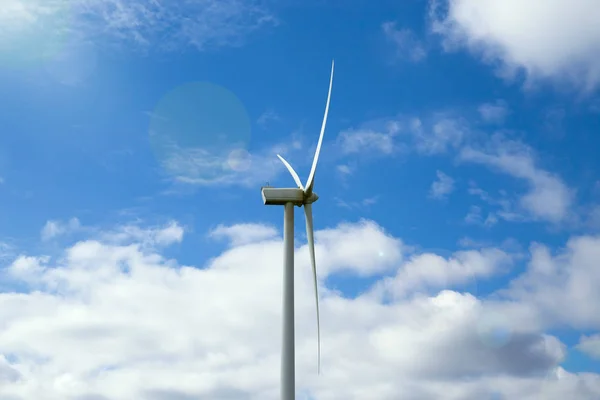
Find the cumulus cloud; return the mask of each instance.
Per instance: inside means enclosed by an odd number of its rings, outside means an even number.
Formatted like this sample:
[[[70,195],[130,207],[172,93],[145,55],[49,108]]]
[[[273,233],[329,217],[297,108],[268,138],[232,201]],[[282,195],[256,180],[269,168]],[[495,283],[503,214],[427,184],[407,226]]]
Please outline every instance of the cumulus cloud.
[[[200,266],[182,266],[160,254],[161,247],[126,242],[120,243],[91,238],[69,246],[60,257],[21,256],[7,269],[19,283],[20,292],[0,291],[0,398],[40,400],[217,398],[278,399],[280,333],[281,291],[281,241],[269,239],[231,248]],[[376,398],[477,399],[498,395],[512,399],[596,399],[600,394],[600,375],[569,373],[558,366],[567,350],[558,339],[534,329],[529,312],[515,302],[493,304],[466,293],[444,290],[437,293],[387,301],[366,295],[351,299],[328,289],[324,282],[328,274],[347,269],[364,276],[392,269],[401,277],[404,270],[419,277],[444,275],[443,281],[455,282],[472,273],[481,276],[502,270],[504,256],[498,250],[464,251],[446,260],[427,254],[416,255],[402,266],[401,242],[370,220],[316,232],[320,272],[323,353],[321,377],[316,374],[316,338],[311,274],[305,246],[297,247],[296,292],[297,392],[320,400]],[[131,239],[156,236],[153,226],[147,234],[131,235]]]
[[[594,236],[571,237],[564,249],[554,256],[549,248],[540,244],[534,244],[531,249],[532,256],[526,272],[513,282],[503,294],[508,297],[530,305],[538,309],[546,324],[551,324],[558,320],[575,327],[582,329],[600,329],[600,319],[595,306],[600,300],[600,295],[596,289],[600,283],[600,271],[597,266],[600,255],[600,237]]]
[[[316,239],[316,249],[321,255],[317,255],[319,264],[320,274],[324,276],[343,271],[349,271],[361,276],[374,276],[392,268],[401,261],[405,247],[402,241],[385,232],[381,226],[369,220],[361,220],[358,224],[343,223],[332,229],[322,229],[315,233]]]
[[[279,233],[277,229],[273,227],[260,224],[238,224],[230,226],[220,225],[210,231],[209,236],[220,239],[223,238],[227,238],[232,246],[238,246],[255,242],[263,241],[275,238]]]
[[[493,276],[507,273],[514,262],[512,257],[504,251],[492,248],[487,249],[462,251],[457,252],[447,259],[435,254],[427,253],[414,255],[405,263],[400,266],[395,276],[391,278],[385,278],[375,292],[381,295],[399,298],[423,290],[449,288],[478,279],[485,279]]]
[[[135,243],[143,244],[145,246],[168,246],[183,241],[184,229],[177,221],[171,221],[164,225],[160,225],[149,227],[147,226],[143,228],[138,225],[133,224],[123,225],[119,226],[112,230],[102,232],[98,235],[100,239],[106,242],[121,245]]]
[[[583,336],[578,343],[577,348],[581,351],[596,359],[600,359],[600,333],[595,335],[587,336]]]
[[[432,183],[430,190],[430,197],[438,199],[443,199],[454,190],[454,179],[442,172],[443,171],[436,170],[437,180]]]
[[[600,17],[595,0],[533,0],[529,1],[509,0],[431,0],[432,30],[444,37],[444,43],[447,49],[466,48],[479,55],[487,62],[499,64],[503,75],[513,75],[520,70],[524,71],[530,81],[549,79],[569,82],[584,90],[591,90],[600,83],[600,59],[597,55],[600,50],[600,26],[597,22]]]

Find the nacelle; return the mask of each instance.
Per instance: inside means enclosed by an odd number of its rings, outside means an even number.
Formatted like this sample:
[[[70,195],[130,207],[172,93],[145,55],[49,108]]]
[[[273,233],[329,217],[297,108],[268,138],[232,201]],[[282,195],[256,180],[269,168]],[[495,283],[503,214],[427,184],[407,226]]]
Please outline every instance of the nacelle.
[[[263,201],[265,205],[284,205],[287,203],[292,203],[295,205],[300,206],[305,203],[314,203],[319,197],[313,192],[309,197],[305,199],[303,190],[299,188],[282,188],[264,187],[261,189]]]

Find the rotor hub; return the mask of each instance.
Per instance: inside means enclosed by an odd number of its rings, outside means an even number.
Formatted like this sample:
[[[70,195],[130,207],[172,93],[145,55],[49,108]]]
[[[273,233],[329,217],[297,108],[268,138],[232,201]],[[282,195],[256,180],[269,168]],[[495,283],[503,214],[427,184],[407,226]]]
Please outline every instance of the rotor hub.
[[[304,198],[303,204],[311,204],[315,202],[319,199],[319,196],[314,192],[313,192],[309,195],[305,195]]]

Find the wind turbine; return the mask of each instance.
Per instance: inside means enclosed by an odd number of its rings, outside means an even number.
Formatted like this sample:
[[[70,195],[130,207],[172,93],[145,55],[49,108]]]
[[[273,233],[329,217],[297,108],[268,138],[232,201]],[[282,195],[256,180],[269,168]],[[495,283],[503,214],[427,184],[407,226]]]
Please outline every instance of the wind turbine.
[[[282,353],[281,364],[281,400],[295,400],[295,347],[294,322],[294,206],[304,207],[308,245],[313,275],[317,317],[318,351],[318,370],[320,374],[320,322],[316,267],[313,228],[312,205],[319,197],[313,192],[315,173],[327,120],[331,94],[334,69],[334,62],[332,61],[330,80],[326,106],[319,138],[311,169],[305,186],[303,186],[297,173],[283,157],[277,155],[290,173],[298,187],[294,188],[282,188],[262,187],[262,194],[264,205],[284,205],[284,264],[283,297]]]

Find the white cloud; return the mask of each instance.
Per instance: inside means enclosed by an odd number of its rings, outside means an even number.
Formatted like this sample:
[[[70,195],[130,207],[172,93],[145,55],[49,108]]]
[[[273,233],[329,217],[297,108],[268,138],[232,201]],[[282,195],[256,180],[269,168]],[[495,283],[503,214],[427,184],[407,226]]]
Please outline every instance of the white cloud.
[[[595,0],[431,0],[432,29],[436,32],[444,36],[446,49],[465,47],[478,54],[487,62],[501,64],[501,74],[513,75],[519,70],[524,70],[529,80],[550,79],[561,81],[568,81],[583,89],[592,89],[600,83],[600,59],[597,55],[600,50],[600,26],[597,21],[600,17]]]
[[[398,117],[372,121],[357,129],[351,129],[340,132],[337,139],[343,154],[361,153],[359,154],[372,153],[389,155],[405,149],[408,142],[415,151],[424,155],[433,155],[442,154],[460,147],[468,137],[469,131],[467,124],[462,119],[453,117],[439,112],[426,120],[412,117]]]
[[[529,184],[530,190],[520,198],[519,204],[522,209],[535,218],[556,223],[561,222],[567,219],[571,210],[573,198],[573,192],[559,177],[535,165],[534,152],[529,146],[517,141],[507,140],[499,136],[494,136],[485,149],[466,147],[461,150],[458,158],[462,161],[483,164],[516,178],[523,180]]]
[[[87,39],[98,40],[105,40],[139,46],[169,50],[182,45],[188,45],[200,50],[221,46],[237,45],[243,42],[247,35],[262,27],[275,24],[277,20],[261,0],[191,0],[183,2],[165,2],[153,0],[9,0],[0,12],[0,38],[16,40],[24,33],[34,34],[38,39],[50,35],[56,40],[52,43],[59,43],[63,36],[81,36]]]
[[[357,169],[357,164],[350,162],[342,164],[336,165],[335,170],[338,179],[338,183],[340,183],[346,188],[350,188],[354,179],[356,178],[351,177],[354,175]],[[353,205],[358,205],[358,203],[354,201],[339,201],[339,198],[335,200],[338,201],[338,205],[345,206],[344,204],[349,205],[351,209]]]
[[[593,358],[600,360],[600,334],[588,336],[582,336],[577,346],[577,349],[587,354]]]
[[[409,126],[414,138],[416,150],[425,155],[432,155],[445,153],[451,149],[455,149],[462,145],[468,132],[467,126],[461,120],[440,115],[435,117],[430,127],[424,128],[421,119],[413,119]]]
[[[358,130],[341,131],[337,139],[344,154],[360,153],[385,155],[411,151],[424,156],[437,156],[447,154],[456,154],[458,161],[480,164],[524,182],[530,187],[527,192],[514,195],[504,193],[496,197],[490,195],[479,189],[479,193],[472,193],[480,196],[482,200],[495,208],[485,219],[473,212],[467,219],[473,222],[482,223],[489,226],[493,225],[500,219],[507,221],[544,221],[554,223],[575,223],[574,204],[576,192],[572,189],[557,175],[539,166],[536,153],[530,146],[518,140],[510,139],[511,131],[504,131],[491,135],[476,130],[465,120],[450,113],[434,113],[426,119],[401,117],[371,121]],[[480,109],[487,120],[499,122],[503,113],[508,112],[485,107]],[[435,190],[449,190],[451,181],[439,179],[430,194],[435,197]]]
[[[336,167],[337,172],[343,175],[348,175],[352,174],[353,170],[352,169],[349,165],[341,164]]]
[[[506,103],[501,100],[499,100],[494,103],[485,103],[479,106],[478,111],[482,120],[485,122],[499,124],[503,123],[509,113],[510,112]]]
[[[454,189],[454,179],[442,172],[443,171],[436,170],[437,180],[432,183],[430,190],[430,196],[437,199],[441,199],[446,198],[448,194],[452,193]]]
[[[227,238],[230,242],[231,246],[240,246],[246,244],[253,243],[273,239],[279,235],[279,233],[277,229],[273,227],[260,224],[238,224],[230,226],[219,225],[209,233],[209,237],[220,238]]]
[[[413,62],[419,62],[426,58],[427,52],[425,47],[422,42],[418,40],[413,32],[408,29],[398,29],[396,23],[392,21],[388,21],[383,23],[381,27],[386,39],[394,45],[396,57],[403,59],[408,59]]]
[[[231,248],[199,268],[182,266],[166,260],[155,248],[133,243],[125,245],[87,239],[67,248],[61,258],[20,257],[10,268],[30,288],[21,293],[0,292],[0,397],[10,399],[108,399],[241,398],[271,400],[279,397],[279,328],[281,288],[281,242],[269,240]],[[316,375],[316,336],[311,274],[304,245],[298,249],[296,275],[296,309],[297,391],[319,400],[378,398],[462,399],[482,399],[496,393],[507,399],[596,399],[600,394],[600,375],[568,373],[558,366],[566,354],[565,346],[556,339],[532,328],[530,311],[516,303],[488,303],[470,295],[448,291],[385,302],[368,295],[349,300],[320,283],[323,349],[322,376]],[[349,267],[356,273],[369,275],[401,265],[400,241],[386,234],[375,223],[366,221],[317,232],[319,265],[323,265],[320,278]],[[400,273],[409,270],[421,277],[444,277],[442,281],[455,282],[472,273],[482,277],[496,269],[502,253],[491,251],[457,253],[453,259],[441,260],[425,253],[407,261],[408,269],[393,269]],[[154,228],[139,237],[153,236]]]
[[[365,198],[359,201],[346,201],[339,198],[335,198],[336,204],[341,207],[349,209],[356,209],[365,208],[371,206],[375,204],[379,201],[379,196],[372,196],[374,197]]]
[[[267,110],[261,114],[257,120],[257,124],[264,128],[265,128],[272,122],[276,122],[280,120],[281,119],[279,115],[273,110],[269,109]]]
[[[295,146],[293,142],[290,146],[281,144],[252,153],[241,148],[232,150],[228,148],[221,152],[217,152],[198,147],[185,149],[176,146],[169,151],[168,156],[161,161],[162,166],[168,175],[174,177],[175,182],[184,185],[207,186],[238,186],[253,187],[272,180],[286,169],[275,155],[280,154],[285,155],[299,150],[302,146]]]
[[[435,254],[425,253],[412,256],[408,261],[398,268],[396,275],[392,278],[387,278],[382,281],[376,292],[396,298],[401,298],[422,290],[449,288],[471,281],[488,278],[492,276],[506,273],[514,262],[510,255],[499,249],[489,248],[490,249],[459,251],[447,259]]]
[[[351,209],[357,206],[357,204],[355,203],[350,203],[339,198],[335,198],[336,204],[341,207],[349,209]]]
[[[379,199],[379,196],[374,196],[372,197],[366,198],[361,201],[362,205],[368,206],[371,205],[376,204]]]
[[[370,152],[368,151],[374,151],[378,153],[389,154],[393,153],[395,147],[393,139],[394,133],[389,131],[385,132],[368,129],[360,129],[356,130],[352,129],[343,131],[339,134],[338,138],[343,154]]]
[[[184,234],[184,228],[175,221],[171,221],[167,224],[141,228],[140,226],[132,224],[119,226],[110,231],[102,232],[98,235],[102,241],[114,244],[124,245],[134,243],[139,243],[145,246],[168,246],[172,244],[182,242]]]
[[[495,225],[498,221],[498,217],[495,214],[491,213],[489,213],[484,222],[484,225],[487,226],[491,226]]]
[[[350,271],[362,276],[372,276],[383,272],[395,266],[402,260],[404,247],[403,243],[385,232],[382,228],[372,221],[363,220],[356,224],[345,223],[341,224],[334,229],[324,229],[316,232],[316,246],[321,254],[317,256],[320,267],[320,274],[324,276],[341,271]]]
[[[47,221],[41,231],[41,237],[43,241],[49,240],[62,235],[74,232],[81,228],[80,221],[76,218],[71,218],[68,222],[64,223],[60,221],[52,220]]]
[[[10,258],[13,254],[14,250],[15,252],[14,246],[8,243],[0,241],[0,261],[4,261],[5,259]]]
[[[587,225],[591,228],[595,230],[596,230],[600,229],[600,206],[599,204],[595,204],[591,206],[586,219],[587,219]]]
[[[44,242],[61,236],[70,235],[77,233],[81,236],[85,234],[103,242],[119,245],[125,245],[136,243],[151,247],[158,246],[168,246],[183,240],[184,230],[175,220],[162,225],[148,226],[141,227],[141,221],[136,224],[118,225],[109,230],[100,230],[95,227],[85,226],[76,218],[72,218],[66,222],[55,220],[48,220],[41,231],[41,238]]]
[[[498,222],[498,218],[496,213],[488,213],[486,218],[484,220],[483,215],[482,208],[478,206],[471,206],[468,213],[465,217],[465,222],[469,224],[479,225],[487,227],[490,227],[494,225]]]
[[[583,329],[600,329],[600,319],[595,306],[600,300],[600,295],[596,289],[600,283],[600,272],[597,261],[600,256],[600,237],[588,236],[570,238],[568,242],[566,248],[554,256],[548,247],[538,244],[533,244],[531,250],[532,256],[526,272],[511,284],[510,288],[502,293],[506,296],[536,308],[547,325],[559,322]]]
[[[477,196],[488,205],[493,207],[494,211],[488,213],[488,215],[484,224],[490,226],[495,224],[499,218],[511,222],[523,222],[531,219],[532,218],[522,211],[518,209],[518,205],[515,204],[515,199],[509,198],[507,192],[501,189],[497,195],[493,196],[477,186],[474,182],[470,182],[471,187],[467,190],[469,194]],[[476,207],[480,211],[481,211],[481,207]]]
[[[465,217],[465,222],[474,224],[482,222],[481,221],[481,214],[482,212],[481,207],[475,206],[471,206],[468,213]]]

